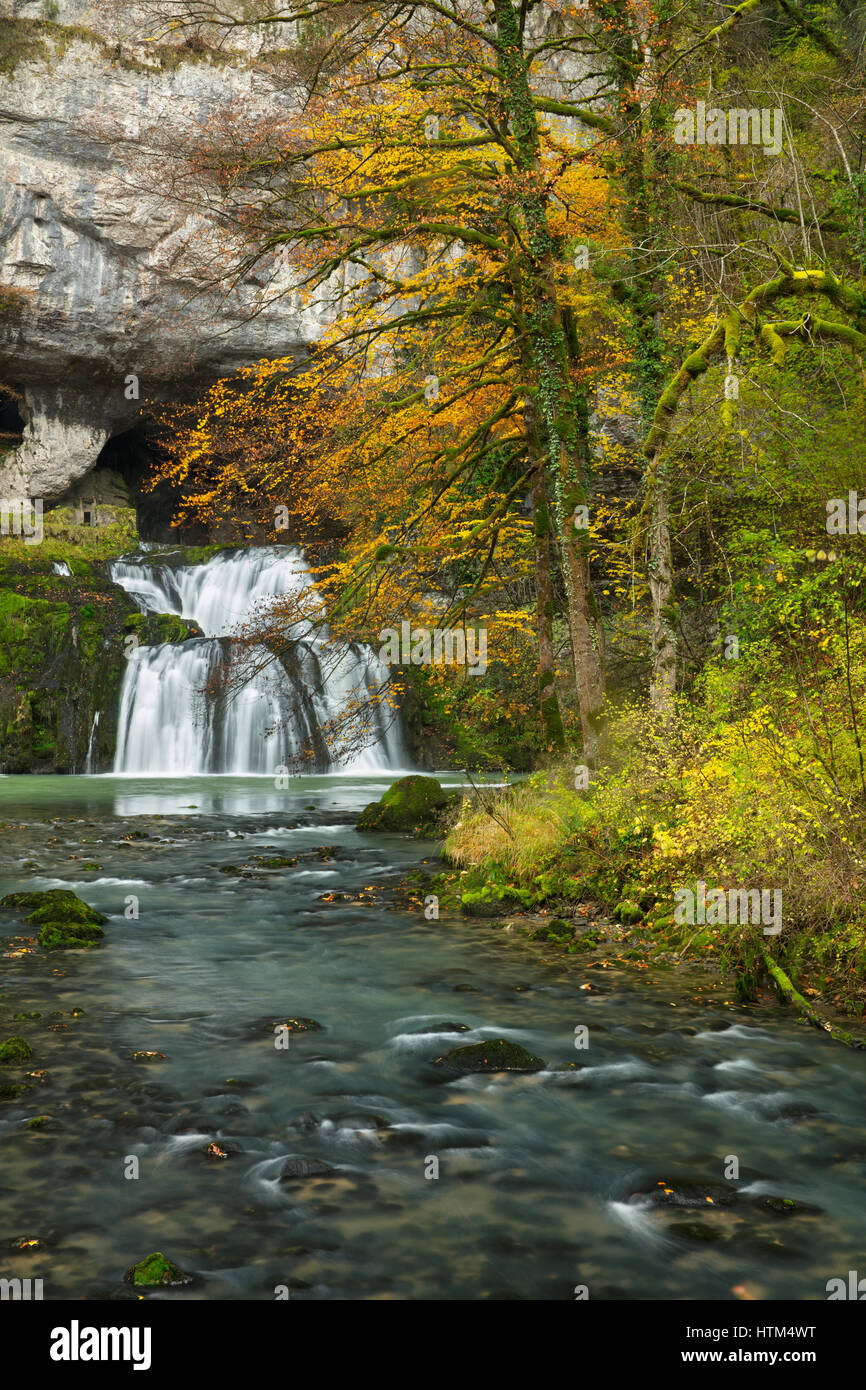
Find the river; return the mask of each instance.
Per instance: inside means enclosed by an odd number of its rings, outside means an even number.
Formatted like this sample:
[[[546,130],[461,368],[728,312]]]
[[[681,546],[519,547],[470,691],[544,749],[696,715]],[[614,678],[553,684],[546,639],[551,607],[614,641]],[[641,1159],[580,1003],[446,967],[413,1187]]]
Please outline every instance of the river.
[[[228,1300],[296,1299],[573,1299],[586,1289],[591,1299],[824,1299],[827,1280],[863,1266],[866,1176],[862,1118],[866,1057],[800,1026],[781,1007],[736,1005],[717,980],[694,971],[590,963],[482,922],[425,917],[395,905],[392,889],[436,847],[405,838],[357,834],[354,818],[392,779],[386,775],[296,777],[284,792],[262,777],[0,777],[1,889],[69,887],[110,917],[104,946],[86,953],[7,953],[0,972],[0,1036],[23,1035],[33,1047],[34,1090],[0,1106],[0,1236],[8,1247],[5,1274],[43,1278],[46,1299],[122,1296],[124,1270],[157,1249],[197,1276],[196,1284],[150,1297]],[[539,1073],[458,1076],[431,1063],[456,1044],[500,1036],[517,1040],[548,1063]],[[287,1050],[276,1047],[269,1020],[298,1015],[318,1021],[322,1031],[292,1034]],[[320,1159],[330,1170],[280,1183],[280,1170],[288,1158]],[[441,1021],[468,1026],[458,1035],[418,1032]],[[298,859],[294,866],[265,868],[254,857]],[[135,1051],[163,1052],[165,1061],[134,1062]],[[588,1047],[575,1048],[575,1027],[588,1028]],[[732,1156],[740,1163],[738,1180],[724,1176]],[[208,1157],[213,1142],[229,1156]]]

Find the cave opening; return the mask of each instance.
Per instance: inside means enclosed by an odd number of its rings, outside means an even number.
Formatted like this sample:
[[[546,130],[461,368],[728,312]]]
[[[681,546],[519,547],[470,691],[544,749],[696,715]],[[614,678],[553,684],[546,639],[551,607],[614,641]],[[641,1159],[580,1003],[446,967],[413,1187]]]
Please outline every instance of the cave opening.
[[[112,436],[102,448],[94,466],[94,474],[106,469],[120,477],[128,490],[131,502],[135,506],[138,532],[141,540],[168,543],[179,540],[194,543],[207,538],[203,532],[200,538],[196,528],[183,528],[182,536],[172,524],[179,498],[178,490],[169,482],[160,482],[154,488],[149,484],[154,465],[160,458],[160,442],[158,432],[145,422]]]
[[[23,413],[23,404],[19,395],[8,388],[0,385],[0,451],[18,447],[23,441],[24,430],[27,422]]]

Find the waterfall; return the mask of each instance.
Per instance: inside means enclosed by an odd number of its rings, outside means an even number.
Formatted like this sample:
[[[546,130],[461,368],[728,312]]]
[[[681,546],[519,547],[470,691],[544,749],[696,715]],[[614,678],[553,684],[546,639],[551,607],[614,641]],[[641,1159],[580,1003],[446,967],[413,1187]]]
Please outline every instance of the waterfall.
[[[203,564],[177,567],[161,562],[157,553],[149,563],[118,561],[111,565],[111,578],[126,590],[144,613],[173,613],[197,624],[205,635],[179,643],[139,648],[130,655],[121,689],[115,773],[190,775],[206,773],[275,774],[280,767],[289,767],[304,748],[314,749],[313,770],[373,771],[406,766],[399,722],[390,710],[368,704],[369,694],[388,680],[388,669],[370,648],[355,643],[338,648],[299,623],[291,633],[294,645],[290,667],[271,659],[264,647],[245,647],[244,660],[257,670],[240,686],[236,681],[224,700],[212,695],[227,675],[241,630],[265,616],[274,599],[302,594],[313,582],[301,551],[280,547],[261,547],[217,554]],[[357,708],[369,708],[370,745],[337,760],[330,754],[321,730]]]
[[[89,775],[93,770],[93,759],[95,748],[95,744],[100,716],[100,710],[95,711],[92,724],[88,750],[85,767],[85,773]]]

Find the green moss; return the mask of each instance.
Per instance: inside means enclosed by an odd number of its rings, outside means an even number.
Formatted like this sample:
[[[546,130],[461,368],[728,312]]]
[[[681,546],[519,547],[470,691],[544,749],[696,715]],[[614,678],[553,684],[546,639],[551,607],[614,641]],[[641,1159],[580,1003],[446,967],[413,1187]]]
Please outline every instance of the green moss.
[[[50,922],[42,927],[39,937],[40,945],[46,950],[62,950],[89,949],[99,944],[104,935],[102,928],[97,926],[80,924],[68,924],[60,922]]]
[[[183,1285],[192,1282],[192,1276],[186,1273],[160,1252],[154,1252],[130,1268],[125,1275],[125,1281],[139,1287],[159,1287]]]
[[[20,20],[4,18],[0,20],[0,76],[10,76],[22,62],[35,61],[48,55],[48,47],[43,32],[44,26],[37,21]]]
[[[136,634],[143,645],[161,645],[167,643],[181,643],[199,631],[193,628],[181,616],[174,614],[135,613],[130,615],[125,622],[125,627]]]
[[[66,924],[103,925],[108,919],[79,898],[73,891],[66,889],[52,889],[6,895],[0,902],[0,908],[18,911],[29,911],[26,921],[35,925],[42,925],[48,922],[62,922]]]
[[[502,1039],[495,1039],[456,1048],[434,1061],[436,1065],[459,1071],[472,1073],[506,1071],[535,1072],[545,1069],[546,1063],[516,1043]]]
[[[368,804],[362,813],[357,828],[362,831],[383,831],[397,833],[414,833],[432,837],[439,833],[444,811],[457,799],[446,792],[436,778],[419,775],[412,775],[397,780],[378,802]]]
[[[0,772],[82,771],[89,753],[96,710],[101,711],[94,746],[96,771],[113,759],[119,691],[125,669],[124,622],[136,609],[129,595],[109,581],[102,558],[128,547],[129,527],[78,528],[87,534],[81,543],[67,539],[70,529],[51,512],[45,519],[43,544],[27,547],[19,537],[5,537],[0,556]],[[70,576],[54,574],[52,565],[61,558],[74,573]]]
[[[108,919],[83,901],[71,890],[54,889],[44,891],[9,894],[0,901],[0,907],[22,913],[31,909],[25,919],[29,924],[40,927],[39,941],[45,950],[74,949],[87,949],[99,943],[104,937],[102,926]]]
[[[18,1065],[27,1061],[32,1055],[32,1049],[25,1039],[13,1036],[5,1040],[0,1046],[0,1064],[7,1065]]]

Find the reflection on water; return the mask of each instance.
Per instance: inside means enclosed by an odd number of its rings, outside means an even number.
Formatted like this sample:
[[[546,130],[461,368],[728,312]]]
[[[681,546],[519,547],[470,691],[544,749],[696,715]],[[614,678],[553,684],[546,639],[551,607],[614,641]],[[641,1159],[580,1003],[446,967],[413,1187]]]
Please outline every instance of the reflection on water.
[[[298,779],[291,796],[258,779],[210,778],[154,781],[36,777],[0,779],[3,830],[0,890],[69,885],[110,917],[105,948],[88,954],[7,957],[0,965],[0,1037],[21,1033],[33,1046],[33,1091],[0,1107],[0,1244],[25,1236],[42,1242],[12,1255],[0,1276],[43,1277],[46,1297],[98,1296],[119,1288],[123,1271],[152,1250],[162,1250],[201,1281],[170,1298],[269,1299],[285,1283],[294,1298],[571,1299],[580,1283],[596,1298],[718,1298],[824,1298],[826,1281],[863,1265],[866,1153],[860,1122],[866,1058],[794,1023],[787,1011],[738,1007],[714,981],[689,973],[602,968],[502,934],[497,925],[387,911],[382,896],[430,848],[402,839],[355,834],[350,817],[387,783],[343,777]],[[502,1036],[520,1042],[548,1065],[536,1074],[456,1076],[431,1063],[455,1044]],[[277,1050],[265,1024],[280,1015],[317,1019],[322,1031],[292,1034],[288,1050]],[[314,1161],[325,1168],[279,1179],[288,1159]],[[589,1028],[589,1049],[575,1050],[576,1026]],[[165,1061],[134,1063],[135,1051],[163,1053]],[[266,869],[268,858],[297,858],[297,864]],[[739,1163],[739,1181],[724,1177],[732,1155]],[[214,1141],[228,1155],[218,1160],[202,1152]],[[131,894],[138,918],[123,915]],[[123,1176],[137,1158],[139,1178]]]

